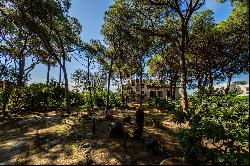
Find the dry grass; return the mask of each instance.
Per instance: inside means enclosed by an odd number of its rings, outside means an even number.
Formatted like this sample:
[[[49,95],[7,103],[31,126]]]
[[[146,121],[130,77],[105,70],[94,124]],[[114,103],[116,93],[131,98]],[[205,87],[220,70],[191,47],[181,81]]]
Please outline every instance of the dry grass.
[[[65,118],[60,117],[60,114],[54,111],[46,113],[35,113],[31,115],[26,115],[15,117],[0,124],[1,131],[0,134],[0,164],[61,164],[65,165],[72,164],[110,164],[114,165],[127,164],[158,164],[167,157],[171,157],[180,156],[180,148],[178,142],[174,136],[176,129],[186,126],[177,125],[172,122],[170,117],[156,109],[145,109],[145,124],[143,138],[149,137],[154,137],[160,142],[166,153],[160,153],[156,154],[152,149],[148,149],[143,142],[134,140],[131,137],[133,133],[135,117],[135,110],[112,110],[115,119],[117,120],[129,115],[132,117],[132,124],[125,124],[124,127],[130,137],[119,139],[111,139],[109,136],[110,121],[100,121],[104,116],[104,111],[100,110],[96,112],[97,116],[96,127],[96,132],[94,136],[92,133],[92,120],[84,120],[82,117],[86,112],[78,110],[70,116]],[[154,116],[163,116],[165,117],[161,128],[153,127],[151,121]]]

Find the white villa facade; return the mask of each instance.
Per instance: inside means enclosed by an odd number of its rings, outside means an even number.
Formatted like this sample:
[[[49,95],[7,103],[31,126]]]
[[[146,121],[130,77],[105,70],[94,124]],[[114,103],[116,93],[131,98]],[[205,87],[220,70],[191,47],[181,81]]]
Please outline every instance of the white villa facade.
[[[232,90],[238,90],[236,91],[240,92],[240,96],[249,96],[249,84],[241,84],[231,83],[229,89]],[[222,90],[225,90],[227,86],[227,83],[221,83],[223,84],[218,84],[214,86],[215,91],[216,90],[220,90],[218,89]]]
[[[167,99],[171,99],[170,86],[167,84],[150,84],[152,85],[145,84],[146,80],[143,80],[142,89],[143,99],[146,99],[150,97],[157,97]],[[139,79],[134,79],[136,80],[129,80],[127,84],[125,86],[129,87],[129,90],[125,90],[125,93],[131,93],[135,94],[137,102],[138,101],[140,100],[140,94],[141,84]],[[178,85],[175,89],[175,98],[179,98],[180,96],[180,88]]]

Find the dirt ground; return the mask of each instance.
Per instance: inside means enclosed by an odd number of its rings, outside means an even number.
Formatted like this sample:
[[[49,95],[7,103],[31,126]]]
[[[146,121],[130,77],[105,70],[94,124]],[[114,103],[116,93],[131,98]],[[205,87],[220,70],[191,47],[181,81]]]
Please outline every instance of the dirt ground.
[[[72,164],[76,165],[81,164],[103,164],[108,165],[137,164],[143,165],[146,164],[159,164],[163,159],[174,157],[182,157],[178,141],[175,137],[175,132],[177,128],[184,127],[175,124],[167,114],[155,109],[145,109],[144,133],[140,141],[132,139],[132,133],[134,128],[135,114],[136,109],[122,110],[112,110],[114,120],[120,120],[127,115],[131,115],[132,119],[132,124],[125,123],[124,128],[127,133],[127,137],[119,139],[110,138],[109,133],[111,120],[104,120],[104,111],[100,110],[96,112],[97,116],[96,121],[96,133],[92,134],[92,127],[93,121],[88,119],[84,119],[83,116],[88,113],[84,110],[79,109],[73,112],[69,117],[62,117],[60,113],[53,111],[45,113],[35,113],[23,115],[14,115],[10,118],[4,119],[0,121],[0,165],[19,164],[39,165],[50,164]],[[154,138],[160,146],[160,150],[147,147],[145,141],[149,138]],[[163,125],[159,128],[153,126],[152,119],[160,116],[164,117]]]

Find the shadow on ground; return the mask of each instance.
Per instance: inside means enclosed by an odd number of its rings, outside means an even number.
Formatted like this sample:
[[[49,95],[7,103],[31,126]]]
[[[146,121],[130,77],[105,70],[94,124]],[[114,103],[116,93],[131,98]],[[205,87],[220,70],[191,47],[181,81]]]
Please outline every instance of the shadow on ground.
[[[174,131],[167,127],[157,128],[153,128],[147,121],[154,116],[158,116],[158,114],[149,112],[145,113],[145,125],[143,137],[140,141],[131,139],[134,126],[133,126],[135,111],[133,110],[115,110],[114,116],[115,120],[120,119],[126,115],[132,115],[132,124],[125,124],[124,127],[127,132],[127,136],[121,139],[114,139],[109,137],[110,120],[97,120],[102,119],[103,111],[97,111],[96,132],[94,136],[92,133],[92,120],[85,120],[82,115],[86,112],[80,112],[74,113],[68,117],[61,117],[59,112],[57,112],[30,114],[21,116],[15,116],[10,119],[6,119],[0,123],[0,164],[89,164],[147,164],[159,164],[163,159],[174,156],[180,155],[179,146],[178,142],[174,137]],[[148,148],[145,143],[145,138],[151,137],[157,140],[164,150],[161,152]]]

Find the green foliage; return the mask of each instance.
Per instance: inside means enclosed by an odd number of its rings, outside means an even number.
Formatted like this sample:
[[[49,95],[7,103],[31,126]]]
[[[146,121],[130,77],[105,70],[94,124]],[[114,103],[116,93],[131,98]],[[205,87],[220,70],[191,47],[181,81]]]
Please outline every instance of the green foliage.
[[[194,159],[198,159],[198,154],[209,154],[210,157],[213,163],[222,164],[238,165],[239,164],[249,164],[248,158],[249,152],[244,149],[248,149],[249,144],[248,140],[249,134],[249,111],[248,113],[249,105],[249,97],[241,96],[237,96],[232,93],[231,94],[222,96],[220,95],[204,95],[190,96],[189,101],[189,110],[187,114],[183,113],[187,121],[189,122],[190,128],[186,129],[181,129],[179,137],[185,154]],[[208,140],[215,148],[208,148],[206,144]]]
[[[162,125],[162,121],[163,121],[165,116],[155,116],[152,118],[152,122],[155,127],[161,127]]]
[[[110,98],[111,96],[111,101],[110,102],[111,106],[116,107],[121,107],[122,106],[122,102],[121,95],[119,92],[115,92],[111,93],[111,94]]]
[[[69,93],[70,103],[70,104],[72,107],[77,106],[81,106],[85,104],[84,99],[84,98],[83,94],[80,93],[76,91],[72,91]]]
[[[92,91],[92,101],[94,106],[101,107],[105,106],[105,98],[106,94],[107,94],[105,90],[94,90],[96,91]],[[85,103],[85,107],[90,108],[91,106],[91,96],[88,90],[87,92],[86,92],[83,94]]]
[[[176,111],[175,110],[175,105],[174,101],[171,101],[164,99],[156,97],[150,97],[149,99],[148,97],[147,104],[148,106],[152,108],[156,108],[170,112]]]
[[[56,108],[65,107],[64,92],[64,88],[52,83],[52,84],[48,85],[41,83],[34,83],[28,86],[13,86],[13,89],[11,94],[9,98],[9,101],[7,105],[8,110],[11,111],[17,110],[34,111],[43,110],[49,108]],[[75,106],[79,106],[84,104],[83,96],[79,93],[73,91],[69,93],[70,97],[70,106],[74,107]],[[3,100],[3,96],[1,95],[1,100]],[[2,90],[0,94],[4,94],[3,93]]]
[[[99,89],[99,90],[92,91],[92,99],[94,106],[101,107],[102,107],[106,106],[107,98],[106,99],[107,94],[107,90],[103,90]],[[121,95],[119,92],[111,92],[110,90],[110,106],[113,107],[121,107],[122,104]],[[91,106],[91,98],[89,92],[85,92],[83,96],[84,96],[85,106],[86,107],[90,108]]]

